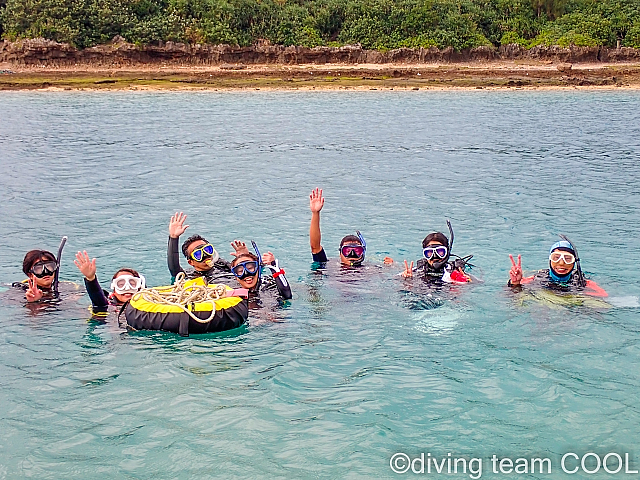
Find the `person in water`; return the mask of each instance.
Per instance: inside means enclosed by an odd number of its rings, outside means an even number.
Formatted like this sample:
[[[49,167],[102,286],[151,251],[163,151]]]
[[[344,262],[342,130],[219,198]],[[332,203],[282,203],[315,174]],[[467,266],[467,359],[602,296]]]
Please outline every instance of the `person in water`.
[[[432,282],[455,283],[466,283],[471,282],[471,277],[465,273],[465,269],[473,255],[466,256],[462,258],[458,257],[454,260],[451,260],[451,248],[453,244],[453,230],[449,221],[447,219],[447,224],[449,227],[451,241],[443,232],[433,232],[427,235],[423,240],[422,245],[424,258],[417,260],[415,269],[413,260],[410,264],[405,260],[405,269],[402,273],[403,278],[410,278],[414,276],[414,272],[419,273],[425,281]]]
[[[251,253],[244,242],[236,240],[230,244],[236,252],[231,254],[235,256],[230,269],[240,285],[248,291],[250,303],[254,299],[259,301],[261,296],[267,295],[276,297],[279,303],[292,298],[291,288],[285,276],[285,271],[280,267],[279,262],[271,252],[267,252],[262,256],[254,243],[255,254]],[[264,276],[265,271],[269,272],[271,276]]]
[[[517,255],[517,264],[512,254],[509,255],[511,261],[510,278],[507,285],[515,290],[521,290],[522,286],[527,284],[536,285],[553,290],[564,292],[580,292],[591,296],[604,297],[608,296],[607,292],[594,282],[585,278],[580,265],[580,260],[573,244],[566,237],[561,235],[562,240],[552,245],[549,252],[549,268],[540,270],[531,276],[523,277],[521,255]]]
[[[133,295],[145,287],[145,278],[135,270],[130,268],[121,268],[113,275],[111,285],[112,292],[108,292],[102,289],[96,275],[96,258],[90,259],[86,251],[76,253],[75,264],[84,276],[84,281],[86,289],[92,303],[92,310],[94,314],[104,313],[108,312],[108,307],[113,306],[120,307],[131,299]]]
[[[324,205],[324,198],[322,194],[322,189],[316,188],[311,192],[310,197],[311,222],[310,227],[310,243],[313,261],[323,264],[329,261],[324,249],[321,244],[320,213]],[[339,254],[341,264],[345,266],[356,267],[362,265],[365,259],[366,249],[366,243],[359,231],[354,235],[348,235],[342,238],[340,243]]]
[[[43,299],[50,299],[56,297],[55,285],[57,272],[59,267],[57,260],[53,253],[45,250],[31,250],[24,256],[22,269],[28,279],[22,282],[16,282],[11,285],[25,290],[25,297],[28,303],[38,302]]]
[[[188,238],[182,245],[182,253],[187,258],[187,262],[193,267],[192,271],[186,271],[180,266],[178,246],[180,237],[190,225],[184,225],[187,216],[180,212],[176,212],[171,218],[169,225],[169,236],[167,257],[168,265],[172,278],[172,284],[179,272],[184,272],[187,279],[202,277],[210,284],[226,283],[233,280],[230,263],[222,259],[211,243],[199,235],[194,235]]]

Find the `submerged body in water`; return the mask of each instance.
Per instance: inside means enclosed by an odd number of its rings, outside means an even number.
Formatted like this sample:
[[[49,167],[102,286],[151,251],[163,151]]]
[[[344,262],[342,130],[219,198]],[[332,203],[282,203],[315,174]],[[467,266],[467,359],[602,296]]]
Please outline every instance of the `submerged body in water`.
[[[549,268],[538,271],[532,275],[524,277],[522,270],[521,256],[518,255],[517,264],[512,255],[509,255],[512,264],[508,285],[514,293],[521,294],[519,300],[523,302],[531,299],[540,301],[548,305],[569,307],[584,306],[595,308],[610,308],[610,304],[602,299],[608,296],[607,292],[592,280],[586,278],[582,270],[576,247],[566,236],[560,235],[562,240],[552,245],[549,251]]]

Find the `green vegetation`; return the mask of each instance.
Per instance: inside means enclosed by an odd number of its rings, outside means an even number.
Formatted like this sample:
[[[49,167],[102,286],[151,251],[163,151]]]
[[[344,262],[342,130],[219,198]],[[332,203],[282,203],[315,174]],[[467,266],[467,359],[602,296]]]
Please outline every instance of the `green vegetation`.
[[[0,0],[0,35],[9,40],[42,37],[83,48],[108,42],[118,34],[131,43],[148,44],[169,41],[247,46],[263,38],[274,44],[308,46],[361,44],[363,48],[384,50],[402,47],[452,47],[458,50],[476,46],[516,43],[528,48],[538,45],[616,46],[619,41],[621,45],[640,48],[640,0]]]

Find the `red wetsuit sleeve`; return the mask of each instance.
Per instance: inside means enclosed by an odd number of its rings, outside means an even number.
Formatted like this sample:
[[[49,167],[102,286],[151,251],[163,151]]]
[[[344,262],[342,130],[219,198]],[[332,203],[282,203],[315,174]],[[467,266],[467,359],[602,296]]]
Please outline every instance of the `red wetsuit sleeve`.
[[[607,297],[608,293],[601,287],[591,280],[587,280],[586,283],[586,289],[584,293],[591,296],[602,297]]]

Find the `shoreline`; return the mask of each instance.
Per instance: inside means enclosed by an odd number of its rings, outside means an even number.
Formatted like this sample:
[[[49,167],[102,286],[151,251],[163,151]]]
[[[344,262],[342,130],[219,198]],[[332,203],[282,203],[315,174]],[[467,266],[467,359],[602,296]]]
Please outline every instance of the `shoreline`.
[[[293,91],[340,90],[362,91],[367,90],[545,90],[572,89],[609,90],[640,90],[640,63],[601,63],[555,64],[549,61],[516,61],[416,64],[343,64],[259,65],[225,64],[217,66],[184,66],[148,64],[113,67],[97,67],[89,65],[78,65],[70,67],[34,66],[17,66],[10,63],[0,63],[0,73],[0,91],[121,91],[125,90],[152,91],[198,91],[203,90],[228,91],[269,90]]]

